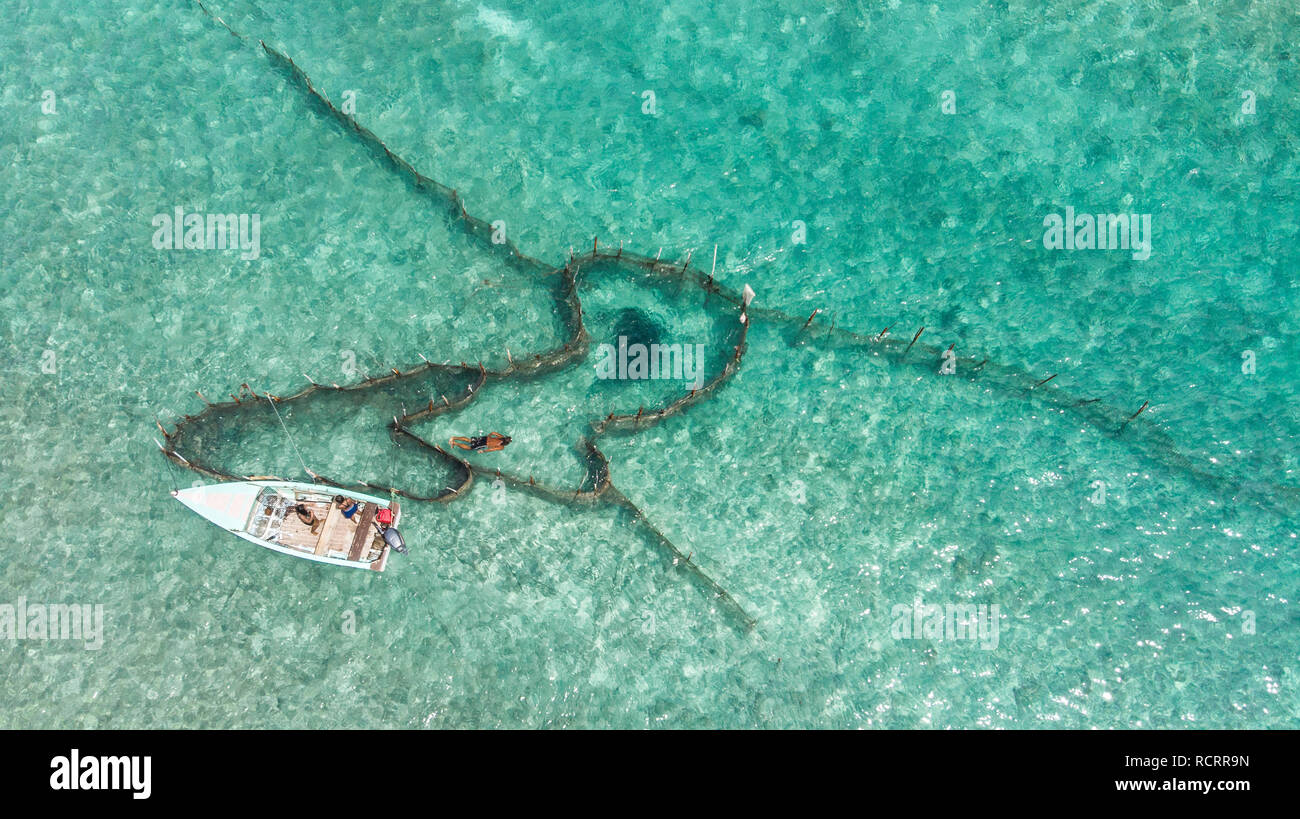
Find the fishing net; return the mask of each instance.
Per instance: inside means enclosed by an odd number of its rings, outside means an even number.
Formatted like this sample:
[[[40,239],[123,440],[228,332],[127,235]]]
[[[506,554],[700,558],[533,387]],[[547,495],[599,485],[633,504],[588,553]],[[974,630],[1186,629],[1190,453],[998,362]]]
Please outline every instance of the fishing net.
[[[425,176],[317,90],[306,73],[287,56],[257,40],[268,59],[300,88],[316,112],[351,135],[384,166],[421,194],[479,250],[510,270],[546,283],[562,342],[548,349],[505,351],[504,362],[433,362],[374,374],[349,385],[309,383],[292,395],[273,395],[246,384],[224,401],[205,401],[204,410],[175,420],[173,430],[160,423],[166,456],[186,468],[220,479],[292,475],[304,470],[318,483],[444,503],[465,495],[478,477],[564,505],[609,504],[624,513],[679,571],[718,600],[735,622],[749,629],[755,621],[733,597],[663,533],[617,487],[599,443],[604,436],[632,434],[686,411],[726,385],[744,362],[747,332],[754,321],[776,329],[788,347],[807,345],[875,358],[920,377],[955,379],[1068,416],[1169,469],[1223,493],[1280,512],[1292,511],[1300,500],[1300,489],[1211,470],[1183,451],[1146,415],[1149,401],[1122,408],[1067,384],[1054,373],[1036,373],[930,341],[924,327],[897,332],[891,327],[868,333],[836,325],[819,311],[805,317],[748,302],[747,295],[720,284],[689,257],[676,263],[592,242],[559,269],[524,254],[511,242],[494,242],[491,224],[470,214],[455,189]],[[528,448],[516,443],[489,463],[446,444],[450,418],[466,430],[491,429],[492,419],[473,417],[480,393],[503,390],[516,424],[544,431],[549,449],[545,458],[514,458]],[[670,346],[674,339],[703,340],[697,378],[600,378],[599,359],[622,345]],[[242,41],[251,42],[199,4],[201,9]],[[556,440],[567,455],[555,457]]]

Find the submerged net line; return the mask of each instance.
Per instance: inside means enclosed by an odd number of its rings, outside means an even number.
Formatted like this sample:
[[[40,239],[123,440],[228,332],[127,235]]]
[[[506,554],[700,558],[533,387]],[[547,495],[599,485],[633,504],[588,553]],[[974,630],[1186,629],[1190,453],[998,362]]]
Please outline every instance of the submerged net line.
[[[453,399],[445,396],[411,412],[404,409],[387,425],[392,439],[409,441],[452,470],[455,481],[435,496],[368,482],[347,482],[308,471],[314,481],[339,488],[363,488],[421,501],[449,502],[469,491],[478,476],[502,483],[556,504],[606,503],[625,510],[676,565],[684,568],[691,579],[722,601],[726,610],[748,629],[755,621],[725,589],[649,521],[646,514],[612,484],[608,461],[597,445],[602,435],[633,432],[685,411],[720,388],[739,371],[751,322],[757,318],[778,327],[790,348],[810,343],[832,348],[842,347],[881,357],[888,363],[941,377],[977,382],[1010,396],[1021,396],[1041,406],[1070,414],[1108,435],[1119,438],[1138,452],[1220,491],[1243,495],[1277,512],[1276,496],[1295,502],[1300,499],[1300,488],[1213,473],[1198,465],[1154,424],[1139,418],[1149,406],[1148,400],[1135,413],[1063,388],[1056,374],[1034,374],[1018,366],[956,354],[953,347],[920,341],[924,326],[911,339],[890,335],[890,327],[876,334],[863,334],[822,319],[820,309],[805,319],[775,308],[748,305],[745,295],[718,283],[713,273],[691,268],[689,253],[682,264],[625,251],[602,250],[594,239],[590,252],[575,256],[572,252],[562,268],[548,265],[521,252],[509,239],[494,242],[490,223],[470,214],[456,189],[423,175],[377,136],[338,108],[314,86],[308,75],[289,57],[261,40],[255,40],[269,60],[297,82],[313,105],[355,136],[371,153],[460,224],[467,235],[503,262],[553,285],[553,297],[564,329],[564,343],[540,352],[515,357],[507,349],[508,366],[488,368],[483,363],[435,363],[422,356],[423,363],[404,371],[393,367],[386,375],[368,376],[353,384],[321,384],[308,377],[308,385],[288,396],[260,394],[244,383],[230,401],[211,402],[199,394],[206,407],[197,415],[184,415],[170,433],[160,421],[166,456],[183,467],[222,480],[245,480],[252,476],[234,474],[178,451],[191,424],[250,402],[295,403],[321,391],[362,392],[432,371],[472,379],[464,392]],[[635,413],[612,413],[591,422],[587,435],[575,444],[587,470],[577,489],[567,490],[537,482],[533,476],[510,475],[463,459],[424,439],[409,426],[448,413],[454,413],[472,402],[489,382],[530,379],[580,363],[587,355],[591,340],[584,322],[578,290],[583,268],[599,262],[622,270],[637,269],[659,281],[696,288],[707,302],[715,297],[739,312],[732,358],[702,386],[657,407],[641,408]],[[245,43],[254,43],[196,0],[201,10]],[[955,372],[939,376],[938,364],[947,361]]]
[[[612,487],[607,460],[591,438],[583,438],[577,445],[586,456],[587,474],[579,488],[571,492],[477,465],[419,437],[408,425],[445,413],[455,412],[471,402],[489,381],[534,377],[585,359],[590,343],[577,290],[583,259],[571,256],[565,267],[556,269],[522,253],[512,241],[493,242],[491,224],[470,214],[456,190],[425,176],[388,148],[377,136],[341,110],[315,88],[309,76],[287,56],[258,39],[258,44],[272,62],[288,72],[314,101],[417,190],[435,199],[479,244],[528,271],[545,276],[559,275],[559,299],[567,339],[558,347],[516,360],[507,351],[508,367],[492,369],[477,364],[478,379],[455,402],[443,396],[441,404],[431,400],[425,408],[393,417],[389,434],[411,440],[453,468],[460,481],[435,496],[422,496],[394,486],[344,482],[309,471],[313,481],[341,488],[356,486],[422,501],[449,502],[470,489],[477,475],[490,475],[509,486],[552,502],[567,504],[605,501],[627,511],[677,568],[684,569],[688,578],[715,597],[735,622],[750,630],[756,621],[734,597],[656,527],[638,506]],[[472,371],[471,364],[438,364],[425,359],[423,364],[403,372],[396,367],[383,376],[371,376],[349,385],[311,383],[288,397],[257,393],[245,383],[229,402],[212,403],[199,394],[206,408],[197,415],[185,415],[170,433],[160,422],[167,457],[185,467],[221,480],[244,480],[253,476],[238,476],[196,459],[186,459],[178,450],[186,427],[205,416],[241,405],[245,400],[264,401],[271,405],[300,400],[322,390],[349,391],[364,390],[434,370],[462,375]],[[722,371],[700,387],[662,407],[633,414],[611,414],[592,425],[592,439],[608,431],[640,428],[677,413],[717,389],[739,369],[749,322],[743,320],[733,355]],[[241,41],[251,41],[197,1],[199,8]],[[600,256],[594,244],[590,259]]]
[[[323,384],[309,378],[309,384],[288,397],[257,391],[245,383],[227,401],[214,403],[196,391],[206,408],[196,415],[184,415],[172,430],[157,422],[166,442],[163,454],[181,466],[221,480],[280,479],[272,475],[239,475],[192,457],[187,459],[180,451],[191,426],[209,416],[265,401],[283,422],[275,405],[300,401],[321,392],[346,393],[372,389],[434,371],[475,378],[455,400],[444,395],[420,409],[395,415],[388,426],[392,438],[405,437],[453,468],[459,482],[434,496],[421,495],[402,488],[363,481],[342,481],[308,470],[312,481],[339,488],[361,488],[420,501],[448,502],[464,495],[478,477],[491,477],[503,484],[551,502],[568,505],[606,502],[626,510],[676,567],[680,567],[695,584],[706,589],[745,630],[754,627],[755,619],[711,576],[658,529],[638,506],[615,488],[610,478],[608,460],[592,440],[611,431],[639,429],[675,414],[719,388],[738,371],[744,352],[749,320],[739,322],[738,341],[727,364],[705,384],[653,410],[622,414],[612,413],[590,425],[591,438],[583,437],[576,445],[586,462],[586,475],[576,490],[566,490],[470,462],[419,436],[409,426],[418,422],[465,408],[489,382],[535,378],[586,358],[590,335],[582,321],[582,307],[576,290],[583,260],[575,258],[560,270],[568,340],[555,349],[511,361],[506,368],[489,368],[483,365],[435,363],[428,360],[404,372],[394,367],[383,376],[369,376],[353,385]]]

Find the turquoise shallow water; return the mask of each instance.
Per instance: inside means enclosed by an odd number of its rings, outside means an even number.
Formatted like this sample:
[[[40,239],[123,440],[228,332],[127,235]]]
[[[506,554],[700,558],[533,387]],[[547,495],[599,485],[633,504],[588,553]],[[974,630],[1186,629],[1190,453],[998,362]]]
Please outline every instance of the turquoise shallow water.
[[[5,3],[0,51],[0,329],[6,361],[0,417],[1,521],[13,536],[0,569],[0,600],[103,604],[105,645],[1,640],[3,727],[866,727],[1294,727],[1300,717],[1297,488],[1300,141],[1300,16],[1289,3],[872,4],[716,3],[213,3],[230,25],[289,54],[334,101],[355,91],[356,118],[424,173],[458,189],[473,214],[504,228],[523,251],[554,265],[592,240],[705,266],[718,245],[718,280],[794,316],[825,309],[840,326],[926,340],[1044,376],[1077,394],[1145,413],[1119,438],[1015,392],[919,373],[838,344],[790,344],[777,322],[755,321],[740,374],[706,401],[656,427],[601,441],[616,485],[758,621],[746,632],[613,507],[566,507],[485,484],[450,505],[408,505],[404,532],[415,548],[380,577],[292,560],[227,537],[173,501],[152,418],[171,420],[247,383],[276,393],[420,361],[491,361],[555,342],[555,316],[545,284],[505,268],[320,112],[266,57],[188,5]],[[586,368],[527,385],[498,385],[465,411],[419,430],[434,440],[482,426],[516,433],[507,468],[569,487],[582,475],[569,445],[591,414],[654,394],[660,386],[594,384]],[[174,210],[260,214],[261,256],[155,250],[151,218]],[[1153,255],[1044,249],[1042,217],[1065,210],[1152,214]],[[378,406],[319,426],[290,415],[301,445],[333,473],[363,472],[388,450]],[[999,605],[997,647],[948,638],[896,639],[891,611],[915,601]],[[628,304],[663,318],[669,340],[715,340],[708,319],[675,301],[601,279],[582,291],[594,324],[610,329]],[[228,456],[285,473],[297,460],[266,418]]]

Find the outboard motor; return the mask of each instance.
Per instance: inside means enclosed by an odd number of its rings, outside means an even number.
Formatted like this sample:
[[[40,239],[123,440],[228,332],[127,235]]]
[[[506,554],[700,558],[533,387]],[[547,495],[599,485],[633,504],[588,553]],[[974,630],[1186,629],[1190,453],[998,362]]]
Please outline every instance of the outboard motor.
[[[382,535],[384,540],[391,549],[403,554],[407,554],[408,552],[404,542],[404,538],[396,527],[389,526],[383,529]]]
[[[399,531],[392,525],[394,518],[393,511],[389,508],[381,508],[378,512],[375,524],[386,544],[393,550],[403,554],[407,554],[404,539]]]

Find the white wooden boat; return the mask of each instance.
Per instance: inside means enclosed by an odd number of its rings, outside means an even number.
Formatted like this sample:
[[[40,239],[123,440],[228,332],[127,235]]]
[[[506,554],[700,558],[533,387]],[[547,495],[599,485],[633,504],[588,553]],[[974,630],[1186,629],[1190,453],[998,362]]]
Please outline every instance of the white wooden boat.
[[[257,480],[220,483],[173,491],[172,495],[192,510],[216,525],[246,540],[277,552],[328,564],[383,571],[393,544],[403,550],[396,528],[401,509],[396,501],[308,483]],[[354,500],[361,506],[351,519],[345,517],[340,507],[332,501],[337,494]],[[318,521],[308,525],[293,511],[296,504],[304,504]],[[375,520],[382,509],[390,509],[392,516],[391,524],[383,527]]]

